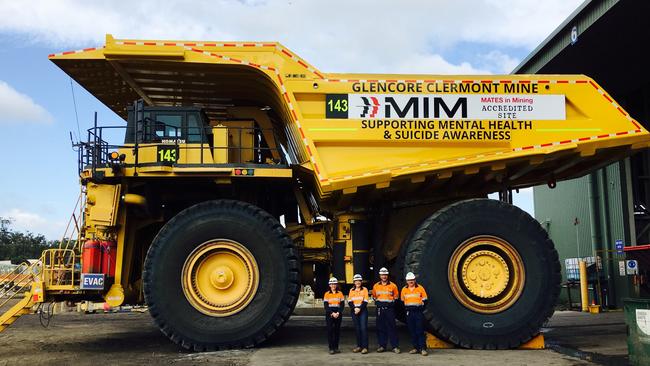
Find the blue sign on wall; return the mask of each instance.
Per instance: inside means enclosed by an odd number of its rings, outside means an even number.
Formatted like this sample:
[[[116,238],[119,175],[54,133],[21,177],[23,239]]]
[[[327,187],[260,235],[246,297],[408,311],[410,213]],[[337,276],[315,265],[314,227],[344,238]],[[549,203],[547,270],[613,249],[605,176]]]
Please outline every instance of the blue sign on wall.
[[[624,252],[623,250],[624,246],[623,241],[619,239],[618,238],[615,242],[616,253],[619,254],[623,254]]]
[[[104,290],[104,274],[97,274],[81,273],[81,284],[80,288],[86,290]]]

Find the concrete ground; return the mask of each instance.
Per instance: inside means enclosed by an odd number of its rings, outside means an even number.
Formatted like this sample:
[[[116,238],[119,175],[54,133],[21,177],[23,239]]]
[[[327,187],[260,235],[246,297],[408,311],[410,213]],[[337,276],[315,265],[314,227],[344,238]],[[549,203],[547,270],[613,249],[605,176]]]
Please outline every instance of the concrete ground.
[[[314,365],[325,362],[350,365],[372,364],[377,365],[450,365],[577,365],[600,364],[611,365],[626,364],[625,331],[622,312],[593,315],[571,312],[557,312],[545,329],[547,342],[551,349],[534,351],[512,350],[505,351],[447,350],[433,350],[428,357],[417,355],[384,353],[354,354],[350,352],[354,344],[354,333],[350,320],[346,317],[342,326],[341,354],[327,355],[326,335],[322,316],[294,315],[284,327],[258,349],[199,353],[185,352],[169,341],[153,324],[147,313],[65,314],[53,318],[49,328],[42,328],[36,315],[23,316],[13,325],[0,335],[0,365],[27,364],[33,365],[56,364],[94,365],[107,363],[126,365],[157,364],[184,365],[208,364],[225,365]],[[399,329],[403,352],[409,350],[408,334],[405,326],[400,325]],[[374,329],[371,325],[371,348],[375,345]]]
[[[604,365],[628,365],[628,352],[626,340],[627,332],[623,311],[612,311],[595,315],[571,311],[556,311],[554,315],[548,322],[548,328],[544,329],[546,337],[547,347],[559,352]]]

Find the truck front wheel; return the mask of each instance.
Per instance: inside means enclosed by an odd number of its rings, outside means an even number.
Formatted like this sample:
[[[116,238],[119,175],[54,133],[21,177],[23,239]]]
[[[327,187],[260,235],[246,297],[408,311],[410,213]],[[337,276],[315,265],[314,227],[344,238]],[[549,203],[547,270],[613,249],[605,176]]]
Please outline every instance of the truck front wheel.
[[[252,347],[265,340],[288,319],[295,305],[299,290],[298,260],[291,240],[279,222],[263,210],[244,202],[229,200],[218,200],[201,203],[184,210],[167,223],[156,236],[147,254],[143,276],[145,298],[154,321],[167,336],[182,347],[199,351],[232,348]]]
[[[418,280],[430,294],[426,314],[429,330],[439,337],[461,347],[481,349],[503,349],[517,347],[535,336],[544,322],[552,315],[560,288],[560,266],[557,253],[545,230],[528,214],[516,207],[499,201],[484,199],[473,199],[453,204],[437,212],[422,223],[408,244],[405,262],[405,272],[411,271],[418,275]]]

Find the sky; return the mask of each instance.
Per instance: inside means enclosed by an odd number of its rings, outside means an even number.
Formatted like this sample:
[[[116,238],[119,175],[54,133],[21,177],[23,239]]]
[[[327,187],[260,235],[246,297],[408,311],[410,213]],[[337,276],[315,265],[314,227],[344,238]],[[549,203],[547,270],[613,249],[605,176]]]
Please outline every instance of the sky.
[[[515,1],[492,0],[418,1],[248,1],[92,1],[58,0],[28,1],[0,0],[0,164],[0,217],[13,219],[13,228],[43,234],[49,239],[60,239],[74,207],[80,188],[77,175],[76,154],[71,148],[70,133],[77,136],[91,126],[94,112],[98,112],[100,124],[119,124],[119,118],[48,60],[47,54],[103,45],[107,32],[119,38],[230,41],[279,41],[322,71],[330,72],[460,74],[507,74],[581,4],[580,0]],[[533,214],[532,189],[526,189],[515,195],[515,204]]]

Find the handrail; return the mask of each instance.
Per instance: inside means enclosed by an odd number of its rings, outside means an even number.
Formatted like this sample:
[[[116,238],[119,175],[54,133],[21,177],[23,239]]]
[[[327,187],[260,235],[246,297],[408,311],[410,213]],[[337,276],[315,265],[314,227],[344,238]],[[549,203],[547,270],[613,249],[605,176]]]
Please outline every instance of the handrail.
[[[0,278],[0,285],[5,285],[8,283],[13,283],[24,275],[26,271],[28,271],[30,267],[29,263],[23,262],[11,271],[11,272]],[[7,289],[3,287],[0,291],[0,297],[4,296],[7,292],[11,290],[11,288]],[[16,285],[14,284],[12,288]]]
[[[10,275],[15,275],[23,273],[26,267],[30,265],[28,262],[22,262],[9,272],[4,275],[5,276],[0,277],[0,281],[2,281],[9,280]]]
[[[48,287],[62,285],[75,285],[75,265],[77,257],[73,249],[48,249],[43,252],[41,257],[42,269],[42,278],[46,288]],[[69,274],[69,278],[65,277]],[[52,280],[56,277],[56,281]]]
[[[7,297],[4,301],[0,302],[0,309],[11,300],[21,294],[27,290],[28,286],[31,287],[31,283],[34,281],[34,277],[42,273],[37,274],[33,273],[33,269],[39,267],[39,262],[29,264],[26,262],[22,262],[20,266],[24,269],[20,273],[24,275],[26,271],[32,277],[26,277],[30,280],[24,280],[15,285],[11,288],[14,292],[11,296]],[[3,293],[0,297],[6,295],[9,290],[8,290]],[[20,284],[20,287],[15,288]]]
[[[74,286],[76,282],[75,266],[77,261],[77,255],[80,236],[80,226],[75,216],[77,209],[79,209],[79,215],[82,219],[83,209],[83,199],[85,196],[83,190],[81,191],[72,214],[59,245],[59,249],[47,249],[42,252],[40,260],[34,263],[23,262],[7,274],[0,276],[0,284],[10,284],[11,286],[7,288],[4,287],[0,288],[0,297],[6,296],[10,291],[14,291],[12,295],[0,303],[0,307],[4,306],[8,301],[14,298],[27,289],[36,278],[41,281],[45,282],[45,288],[62,285],[67,286]],[[74,248],[70,248],[73,238],[76,235]],[[73,221],[72,231],[68,234]],[[33,271],[41,266],[38,272]],[[65,247],[62,246],[65,240]]]
[[[29,281],[16,290],[15,290],[14,294],[6,298],[4,301],[0,302],[0,308],[1,308],[9,302],[20,294],[26,291],[28,286],[31,286],[32,281]]]
[[[272,128],[226,126],[178,127],[151,120],[166,129],[171,128],[175,130],[174,136],[158,136],[154,128],[149,135],[143,128],[143,136],[135,134],[133,142],[128,138],[124,138],[124,143],[110,143],[104,140],[105,136],[109,135],[109,131],[114,134],[116,130],[124,130],[124,136],[128,136],[129,130],[136,128],[132,126],[96,126],[88,129],[88,141],[78,144],[79,162],[79,173],[86,169],[91,169],[94,174],[98,168],[110,167],[113,162],[110,158],[110,152],[121,149],[132,149],[134,161],[133,166],[138,168],[142,163],[139,151],[143,149],[158,146],[173,146],[177,149],[181,148],[185,153],[198,150],[198,161],[192,163],[205,164],[210,163],[204,156],[208,148],[212,159],[212,152],[227,150],[229,159],[228,164],[267,164],[268,159],[272,159],[274,164],[286,163],[278,139],[277,131]],[[228,130],[229,138],[237,138],[237,144],[224,143],[226,144],[216,145],[211,138],[218,130],[224,128]],[[251,146],[243,146],[244,137],[247,133],[252,135],[251,140]],[[266,141],[266,136],[272,136],[273,144]],[[244,161],[245,155],[251,156],[252,160]]]
[[[82,200],[83,195],[83,191],[81,191],[76,202],[73,212],[66,226],[66,228],[59,243],[58,249],[69,249],[70,244],[72,241],[72,237],[77,233],[77,242],[80,232],[79,225],[76,219],[75,214]],[[68,232],[73,221],[75,225],[72,228],[72,230],[69,234]],[[65,240],[65,247],[62,246]]]

